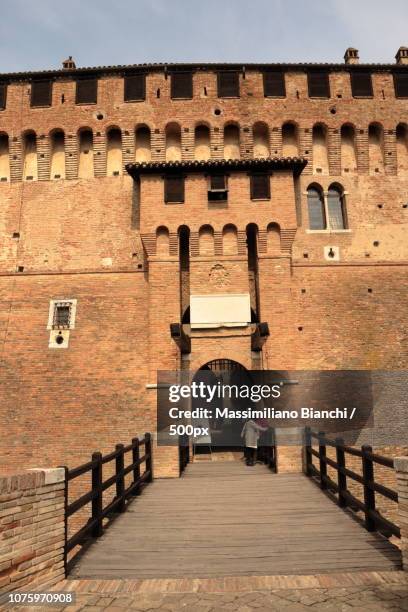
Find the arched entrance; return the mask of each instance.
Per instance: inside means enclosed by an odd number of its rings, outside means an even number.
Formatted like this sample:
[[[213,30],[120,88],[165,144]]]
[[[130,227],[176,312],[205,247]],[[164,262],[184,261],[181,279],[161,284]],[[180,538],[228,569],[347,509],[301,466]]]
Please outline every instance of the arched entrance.
[[[224,358],[218,358],[203,364],[192,379],[198,383],[202,382],[208,385],[231,389],[230,393],[223,394],[211,403],[213,417],[208,419],[209,435],[201,444],[199,440],[194,449],[196,454],[216,453],[220,454],[228,452],[242,454],[242,440],[241,436],[244,420],[225,416],[219,413],[227,410],[241,410],[248,405],[246,399],[243,406],[243,400],[233,395],[236,385],[251,384],[251,374],[243,365],[236,361]],[[194,400],[193,405],[202,408],[202,400]],[[219,407],[218,415],[214,412]]]

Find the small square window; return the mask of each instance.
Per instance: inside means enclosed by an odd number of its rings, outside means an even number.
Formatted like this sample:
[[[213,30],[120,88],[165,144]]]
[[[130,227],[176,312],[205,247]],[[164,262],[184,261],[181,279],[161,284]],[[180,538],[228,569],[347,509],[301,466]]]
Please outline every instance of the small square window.
[[[239,73],[235,71],[224,71],[218,73],[218,97],[239,97]]]
[[[209,177],[208,200],[211,201],[226,201],[228,198],[228,192],[227,177],[224,175],[212,175]]]
[[[137,101],[141,101],[145,100],[145,86],[146,76],[144,73],[138,74],[125,76],[124,83],[124,100],[127,102]]]
[[[260,174],[255,174],[251,175],[250,180],[250,184],[251,200],[267,200],[271,198],[270,189],[270,175],[265,173]]]
[[[351,78],[351,83],[352,93],[353,97],[373,97],[372,77],[370,72],[351,72],[350,76]]]
[[[263,73],[264,95],[266,97],[285,97],[286,93],[285,84],[285,76],[284,72],[280,71],[270,71]]]
[[[90,78],[86,79],[79,79],[76,83],[76,104],[97,104],[97,92],[98,82],[96,78]]]
[[[52,81],[33,81],[31,85],[31,107],[44,107],[51,106],[52,100]]]
[[[70,325],[70,320],[71,304],[68,302],[65,303],[64,302],[60,303],[56,303],[54,306],[53,329],[69,329]]]
[[[327,72],[308,72],[308,89],[309,97],[318,98],[330,98],[330,94],[329,75]]]
[[[408,72],[400,73],[394,73],[394,80],[395,94],[397,98],[408,98]]]
[[[191,99],[193,96],[193,74],[190,72],[176,72],[171,75],[171,99]]]
[[[75,328],[76,306],[77,300],[73,299],[71,300],[51,300],[50,303],[48,323],[47,329],[54,330],[69,330]]]

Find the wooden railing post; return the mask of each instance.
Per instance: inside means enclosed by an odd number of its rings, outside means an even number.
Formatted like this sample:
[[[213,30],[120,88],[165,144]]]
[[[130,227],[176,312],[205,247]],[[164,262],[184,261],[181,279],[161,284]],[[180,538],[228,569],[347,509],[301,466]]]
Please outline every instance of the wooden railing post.
[[[139,440],[138,438],[133,438],[132,441],[133,448],[132,451],[132,461],[134,465],[133,474],[133,484],[137,482],[140,478],[140,465],[139,461],[140,457]],[[134,491],[133,495],[139,495],[140,491],[140,485]]]
[[[92,537],[96,538],[102,535],[103,531],[102,514],[103,509],[102,474],[102,455],[99,451],[92,454],[92,461],[97,463],[92,469],[92,491],[96,494],[92,500],[92,520],[96,522],[92,530]]]
[[[117,444],[115,449],[118,453],[115,460],[116,486],[116,497],[120,500],[117,506],[117,512],[121,513],[125,511],[126,507],[125,500],[125,478],[123,474],[124,466],[124,444]]]
[[[309,427],[305,427],[305,448],[306,470],[306,475],[310,477],[312,474],[311,470],[312,460],[312,443],[311,428]]]
[[[344,493],[346,493],[347,489],[347,480],[346,475],[343,470],[345,469],[346,465],[345,461],[344,440],[340,438],[336,438],[336,455],[337,469],[338,491],[338,505],[341,507],[345,507],[347,504]]]
[[[152,482],[153,480],[153,471],[152,448],[152,441],[151,434],[149,433],[145,433],[145,443],[146,465],[146,469],[149,473],[149,476],[147,482]]]
[[[320,481],[320,486],[323,490],[327,488],[327,483],[326,479],[327,473],[327,463],[325,462],[326,454],[325,436],[324,432],[319,431],[318,435],[319,443],[319,459]]]
[[[374,483],[374,473],[373,460],[366,454],[372,452],[372,447],[368,445],[362,445],[362,467],[364,483],[364,492],[365,514],[365,526],[368,531],[375,531],[376,529],[375,521],[370,516],[370,511],[375,511],[375,492],[369,485]]]

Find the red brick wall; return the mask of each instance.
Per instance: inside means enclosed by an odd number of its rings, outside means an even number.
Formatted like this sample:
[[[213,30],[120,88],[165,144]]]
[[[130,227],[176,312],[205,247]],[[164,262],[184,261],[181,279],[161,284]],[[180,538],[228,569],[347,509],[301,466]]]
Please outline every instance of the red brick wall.
[[[286,74],[287,98],[264,99],[261,73],[247,69],[239,100],[216,98],[216,74],[204,71],[194,74],[194,100],[170,100],[170,80],[158,71],[147,76],[147,100],[139,103],[123,103],[123,79],[108,75],[100,79],[98,105],[74,106],[74,83],[68,79],[55,81],[52,108],[30,109],[27,83],[10,84],[6,110],[0,112],[0,130],[10,136],[11,183],[0,183],[0,331],[3,344],[0,395],[0,421],[7,434],[0,439],[0,465],[3,472],[15,465],[79,465],[94,449],[103,451],[155,427],[155,390],[145,386],[154,383],[156,370],[181,367],[180,353],[169,333],[169,324],[180,319],[180,295],[176,232],[183,223],[191,229],[191,292],[247,292],[245,229],[250,222],[259,225],[259,278],[261,319],[268,322],[271,334],[259,358],[250,351],[250,329],[193,333],[191,357],[182,364],[193,369],[214,358],[233,358],[248,367],[281,368],[369,368],[402,369],[407,366],[406,344],[407,228],[408,174],[396,168],[395,129],[407,117],[407,101],[395,99],[391,73],[375,72],[373,100],[353,100],[346,71],[330,73],[332,98],[324,101],[308,99],[306,74],[301,71]],[[271,178],[271,201],[251,202],[247,172],[230,174],[228,207],[209,206],[206,177],[196,173],[187,177],[185,204],[164,205],[162,175],[142,178],[140,195],[130,176],[106,177],[106,129],[117,125],[122,131],[123,164],[135,160],[134,128],[146,123],[152,130],[152,160],[165,160],[165,124],[176,119],[181,126],[183,160],[194,158],[193,127],[203,121],[211,127],[211,157],[223,158],[223,127],[232,120],[241,127],[241,157],[253,157],[253,124],[263,120],[270,129],[271,156],[282,155],[282,125],[289,120],[298,125],[299,153],[309,161],[300,179],[294,180],[290,172],[276,171]],[[305,191],[312,181],[326,189],[335,181],[345,187],[349,233],[309,233]],[[49,301],[57,297],[78,299],[76,327],[70,333],[69,349],[49,350],[47,325]],[[21,135],[26,129],[37,132],[39,181],[21,182]],[[385,174],[369,175],[367,130],[373,120],[384,125]],[[312,174],[312,129],[315,122],[327,125],[330,175]],[[340,173],[340,128],[345,123],[356,126],[358,174]],[[49,181],[50,132],[57,127],[65,130],[66,180]],[[93,129],[95,178],[77,179],[79,128]],[[157,453],[156,474],[177,474],[175,449],[162,449]],[[214,228],[214,255],[200,255],[198,232],[205,223]],[[226,224],[237,226],[238,255],[225,254],[221,232]],[[155,255],[156,229],[164,225],[171,231],[169,248]],[[279,247],[268,248],[267,227],[272,221],[280,225],[281,238]],[[340,247],[340,263],[325,261],[322,249],[327,245]]]
[[[63,555],[65,531],[64,524],[64,470],[47,470],[0,478],[0,595],[17,589],[27,591],[41,588],[46,589],[64,579],[64,559]]]

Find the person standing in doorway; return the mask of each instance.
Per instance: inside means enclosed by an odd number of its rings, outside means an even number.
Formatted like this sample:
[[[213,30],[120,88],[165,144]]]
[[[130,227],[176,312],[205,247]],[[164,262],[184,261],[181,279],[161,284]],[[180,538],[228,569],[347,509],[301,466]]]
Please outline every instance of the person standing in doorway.
[[[255,420],[249,419],[245,424],[241,433],[241,437],[244,438],[245,444],[245,448],[246,466],[253,466],[255,465],[257,449],[258,445],[258,440],[262,432],[266,431],[268,427],[264,423],[259,420]]]

